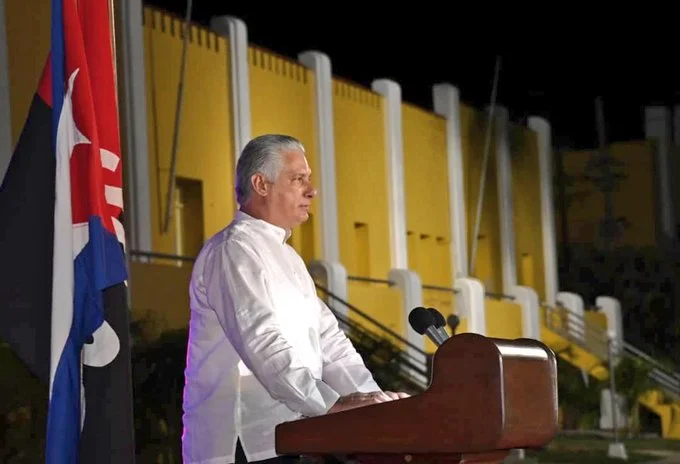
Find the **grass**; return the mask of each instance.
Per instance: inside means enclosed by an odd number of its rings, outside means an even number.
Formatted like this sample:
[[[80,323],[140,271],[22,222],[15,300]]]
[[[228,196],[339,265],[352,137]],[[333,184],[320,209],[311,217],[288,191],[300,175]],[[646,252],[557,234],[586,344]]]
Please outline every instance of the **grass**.
[[[542,450],[527,450],[525,464],[536,463],[544,464],[555,463],[576,463],[580,464],[599,463],[603,464],[628,462],[635,463],[645,463],[662,462],[664,458],[663,452],[676,452],[680,458],[680,441],[675,440],[649,439],[640,438],[623,440],[628,456],[628,461],[607,458],[608,447],[612,440],[608,438],[595,436],[559,436]]]

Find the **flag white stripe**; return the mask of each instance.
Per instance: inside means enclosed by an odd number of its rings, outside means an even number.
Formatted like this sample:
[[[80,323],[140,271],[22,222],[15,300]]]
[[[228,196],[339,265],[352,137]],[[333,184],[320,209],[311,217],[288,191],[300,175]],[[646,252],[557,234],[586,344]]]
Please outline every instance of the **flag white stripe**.
[[[119,163],[120,159],[116,154],[106,149],[100,148],[100,154],[102,166],[110,171],[115,172],[116,169]]]
[[[116,206],[122,209],[123,207],[123,193],[121,188],[108,185],[105,185],[105,196],[107,203],[111,205]]]
[[[73,118],[71,97],[74,80],[78,72],[77,69],[69,78],[67,93],[64,98],[58,125],[56,149],[55,192],[53,268],[51,327],[50,380],[49,396],[51,400],[55,373],[70,331],[73,315],[74,275],[72,220],[71,197],[70,168],[70,158],[73,148],[83,135],[78,133]]]

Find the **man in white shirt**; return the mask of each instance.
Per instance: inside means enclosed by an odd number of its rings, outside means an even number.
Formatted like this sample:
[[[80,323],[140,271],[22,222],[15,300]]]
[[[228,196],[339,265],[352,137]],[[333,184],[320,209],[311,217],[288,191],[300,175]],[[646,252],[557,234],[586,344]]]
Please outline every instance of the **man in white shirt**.
[[[244,148],[237,165],[236,194],[240,208],[231,224],[207,241],[195,262],[190,287],[191,312],[184,395],[183,463],[188,464],[219,464],[285,460],[275,452],[275,427],[279,423],[397,399],[407,395],[381,391],[351,343],[340,329],[333,314],[317,295],[313,281],[303,261],[287,242],[292,229],[308,219],[311,201],[316,194],[303,147],[295,138],[282,135],[265,135],[254,139]]]

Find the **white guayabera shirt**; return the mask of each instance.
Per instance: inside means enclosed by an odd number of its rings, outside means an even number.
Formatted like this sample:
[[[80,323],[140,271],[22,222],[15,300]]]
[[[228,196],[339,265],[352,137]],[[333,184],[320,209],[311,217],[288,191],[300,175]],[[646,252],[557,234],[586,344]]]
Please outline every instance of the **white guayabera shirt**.
[[[290,232],[239,211],[231,224],[208,241],[195,262],[190,288],[191,313],[184,395],[183,462],[187,464],[224,464],[234,462],[236,443],[239,436],[248,461],[255,461],[275,457],[275,426],[283,422],[326,413],[339,397],[353,393],[380,390],[361,358],[339,327],[334,315],[317,295],[313,281],[300,257],[287,242]]]

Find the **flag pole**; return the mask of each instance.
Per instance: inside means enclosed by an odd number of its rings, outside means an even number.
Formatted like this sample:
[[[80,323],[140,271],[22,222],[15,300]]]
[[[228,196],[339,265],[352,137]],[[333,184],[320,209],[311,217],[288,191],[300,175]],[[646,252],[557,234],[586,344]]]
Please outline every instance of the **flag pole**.
[[[121,159],[124,151],[122,138],[124,127],[124,122],[120,116],[120,98],[118,82],[118,78],[116,30],[116,13],[115,4],[116,0],[108,0],[108,7],[111,45],[112,67],[114,85],[116,112],[119,123],[119,135],[121,142]],[[130,285],[131,254],[127,246],[124,254],[126,266],[128,270],[128,276],[126,280],[126,298],[128,308],[132,309],[132,299]],[[129,233],[131,226],[129,222],[125,220],[128,216],[126,207],[130,201],[128,190],[123,184],[124,206],[122,216],[125,226],[125,240],[127,244],[131,244]],[[122,170],[128,169],[125,162]]]
[[[116,108],[117,114],[119,114],[118,110],[119,104],[118,100],[119,96],[118,91],[118,76],[116,62],[117,64],[116,41],[115,12],[115,8],[114,4],[115,0],[109,0],[109,20],[111,40],[111,53],[113,66],[114,88],[115,93],[116,97]]]

